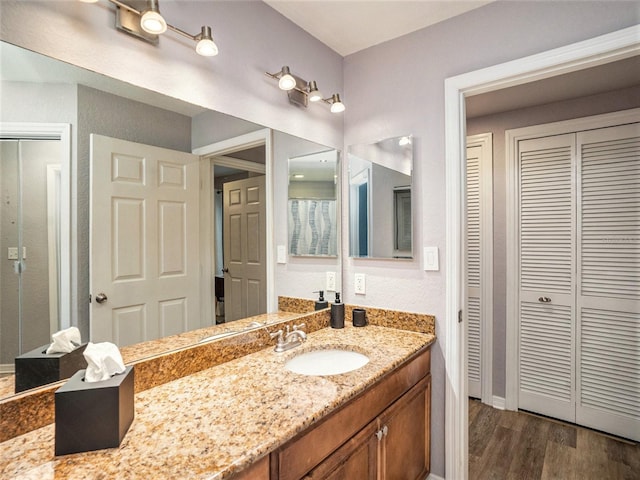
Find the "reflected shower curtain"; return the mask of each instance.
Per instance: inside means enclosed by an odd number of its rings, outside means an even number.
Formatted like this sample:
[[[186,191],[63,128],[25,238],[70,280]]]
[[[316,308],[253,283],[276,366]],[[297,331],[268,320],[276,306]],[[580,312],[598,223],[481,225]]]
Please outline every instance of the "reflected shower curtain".
[[[337,255],[336,228],[336,200],[289,199],[289,255]]]

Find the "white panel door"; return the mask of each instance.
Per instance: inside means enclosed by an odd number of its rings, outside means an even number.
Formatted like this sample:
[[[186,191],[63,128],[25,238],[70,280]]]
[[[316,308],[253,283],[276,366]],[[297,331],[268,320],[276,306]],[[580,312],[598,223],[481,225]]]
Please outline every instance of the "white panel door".
[[[640,441],[640,123],[578,133],[580,215],[578,219],[579,242],[578,273],[578,386],[576,412],[577,423]]]
[[[520,288],[519,295],[519,408],[570,421],[575,420],[574,339],[574,288],[573,284],[575,232],[575,205],[573,189],[573,162],[575,150],[575,135],[569,134],[544,138],[520,141],[518,150],[520,194],[519,217]]]
[[[190,330],[199,327],[199,261],[198,257],[199,201],[199,156],[92,134],[91,140],[91,289],[93,300],[91,304],[90,337],[93,342],[108,341],[124,346]]]
[[[225,278],[225,322],[256,315],[266,313],[266,231],[265,176],[257,176],[248,179],[228,182],[223,185],[223,231]]]

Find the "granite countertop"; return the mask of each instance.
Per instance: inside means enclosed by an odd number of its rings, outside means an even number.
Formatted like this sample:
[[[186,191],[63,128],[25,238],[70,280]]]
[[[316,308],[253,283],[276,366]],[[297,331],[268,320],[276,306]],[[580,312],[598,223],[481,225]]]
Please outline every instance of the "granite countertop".
[[[364,328],[356,328],[347,323],[342,330],[325,328],[309,334],[305,344],[287,352],[276,354],[271,347],[150,389],[137,394],[135,400],[135,418],[120,448],[54,457],[54,424],[19,436],[0,444],[0,478],[25,479],[105,479],[109,478],[144,479],[224,479],[247,467],[284,443],[325,415],[356,395],[418,351],[435,340],[434,335],[371,325]],[[370,362],[359,370],[344,374],[324,377],[307,377],[287,371],[283,364],[290,358],[304,351],[339,346],[369,355]]]
[[[196,344],[205,337],[226,332],[238,332],[250,327],[254,323],[259,323],[265,325],[298,318],[301,313],[279,311],[272,313],[266,313],[228,323],[206,327],[132,345],[120,348],[124,363],[129,364],[152,356],[164,354],[171,351]],[[0,399],[15,395],[15,375],[0,377]]]

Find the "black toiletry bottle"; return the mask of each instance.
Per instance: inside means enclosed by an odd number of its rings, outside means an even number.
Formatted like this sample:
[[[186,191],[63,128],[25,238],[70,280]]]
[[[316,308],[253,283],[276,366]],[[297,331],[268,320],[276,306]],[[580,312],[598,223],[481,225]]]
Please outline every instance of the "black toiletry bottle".
[[[335,302],[331,306],[331,318],[330,323],[331,327],[337,329],[344,328],[344,314],[345,316],[344,304],[340,300],[340,293],[336,292],[335,298]]]
[[[328,303],[324,298],[324,291],[320,291],[316,292],[319,293],[319,297],[317,301],[315,303],[315,311],[321,310],[326,308],[328,307]]]

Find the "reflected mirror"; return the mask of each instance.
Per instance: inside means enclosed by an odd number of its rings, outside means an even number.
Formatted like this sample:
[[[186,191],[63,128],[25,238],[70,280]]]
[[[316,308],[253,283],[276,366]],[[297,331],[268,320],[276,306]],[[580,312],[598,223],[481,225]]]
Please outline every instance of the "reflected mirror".
[[[289,158],[288,167],[288,226],[289,254],[293,256],[337,256],[337,173],[337,153],[334,149],[323,152]]]
[[[351,257],[363,258],[408,259],[413,258],[412,241],[412,179],[413,157],[413,137],[409,135],[387,139],[371,144],[352,145],[348,147],[349,191],[349,251]]]
[[[198,149],[264,130],[263,126],[189,104],[34,53],[0,41],[1,119],[3,128],[10,124],[50,123],[70,125],[70,143],[67,148],[68,165],[39,155],[39,164],[28,159],[33,146],[8,143],[2,146],[3,180],[2,192],[17,198],[18,188],[23,190],[23,200],[31,202],[18,208],[12,200],[11,207],[1,211],[0,235],[3,251],[0,299],[0,399],[14,394],[12,376],[14,357],[51,342],[51,333],[69,325],[80,327],[83,343],[90,339],[90,296],[89,280],[93,267],[89,258],[91,133],[188,153]],[[245,147],[205,156],[209,163],[206,175],[210,191],[207,198],[210,217],[203,222],[203,209],[199,207],[200,225],[222,221],[224,210],[217,198],[225,183],[268,173],[265,181],[283,185],[287,180],[287,158],[301,155],[300,149],[307,153],[328,151],[328,147],[272,130],[272,172],[265,168],[265,148]],[[200,284],[200,310],[210,314],[198,316],[194,329],[211,326],[225,321],[225,310],[231,311],[234,302],[225,297],[225,288],[217,289],[215,278],[227,278],[223,270],[227,266],[220,230],[212,227],[209,242],[200,241],[199,263],[208,269],[211,286]],[[317,289],[316,281],[298,279],[296,271],[281,272],[276,269],[277,280],[270,285],[273,298],[282,295],[301,296],[294,288],[310,292]],[[287,219],[287,191],[283,188],[275,188],[270,211],[276,232],[285,231]],[[131,329],[132,346],[127,347],[127,362],[176,348],[173,343],[163,341],[151,351],[137,349],[136,329]],[[39,224],[30,225],[32,208],[37,204],[29,190],[32,165],[41,173],[40,190],[37,200]],[[166,328],[154,334],[151,339],[179,333],[185,329]],[[167,304],[166,314],[180,313],[179,305]],[[22,309],[23,316],[3,310],[12,306]],[[333,258],[331,267],[340,275],[339,258]],[[35,240],[43,244],[43,255],[37,254]],[[179,346],[183,348],[192,336],[184,335]],[[38,142],[39,149],[45,148],[51,156],[55,150]],[[275,262],[275,252],[267,252],[268,261]],[[37,141],[53,140],[50,133]],[[6,228],[5,220],[10,224],[22,230]],[[225,332],[236,327],[220,325]],[[39,257],[43,259],[41,267],[34,264]],[[29,280],[37,272],[38,283]],[[107,305],[116,300],[108,294]],[[31,310],[37,306],[42,309],[36,314]],[[16,275],[23,272],[22,283]],[[319,264],[318,271],[327,270]]]

